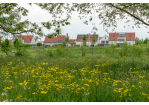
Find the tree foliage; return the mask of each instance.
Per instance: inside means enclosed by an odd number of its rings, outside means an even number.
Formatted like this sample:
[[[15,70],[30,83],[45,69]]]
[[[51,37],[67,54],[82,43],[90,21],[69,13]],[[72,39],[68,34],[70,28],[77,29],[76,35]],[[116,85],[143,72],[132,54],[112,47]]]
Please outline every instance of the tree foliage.
[[[0,3],[0,32],[7,33],[9,33],[13,35],[16,35],[24,33],[30,33],[42,36],[47,34],[44,34],[43,32],[43,28],[45,28],[49,30],[53,27],[59,28],[60,26],[60,25],[64,24],[69,25],[68,18],[57,21],[56,20],[52,20],[45,22],[40,22],[38,25],[36,22],[34,23],[27,20],[23,21],[21,21],[21,17],[23,16],[27,16],[29,11],[23,7],[20,6],[16,3]],[[59,35],[59,33],[58,29],[55,29],[55,34],[58,35]],[[53,33],[52,34],[53,36]]]
[[[86,18],[88,15],[93,14],[94,11],[94,9],[97,14],[98,12],[98,16],[101,21],[99,24],[103,24],[103,27],[109,27],[113,27],[112,31],[114,31],[115,28],[117,28],[117,20],[123,20],[127,19],[126,20],[125,24],[126,23],[130,22],[130,20],[134,21],[134,25],[131,27],[133,28],[135,27],[140,28],[140,25],[144,25],[147,29],[149,25],[148,20],[149,22],[149,3],[71,3],[73,4],[65,3],[38,3],[40,4],[36,4],[43,9],[47,10],[49,13],[53,13],[53,17],[58,17],[63,14],[64,14],[64,12],[63,10],[65,9],[67,16],[70,17],[73,12],[76,11],[81,15],[77,16],[81,19]],[[93,16],[90,16],[89,21],[92,21]],[[88,25],[88,21],[86,19],[84,23]],[[108,31],[107,28],[104,30],[107,31]],[[93,28],[96,30],[96,29],[94,26]],[[131,18],[133,19],[130,19]]]
[[[11,44],[10,46],[9,41],[10,40],[6,39],[5,40],[1,42],[1,48],[2,52],[4,52],[7,56],[11,51]]]
[[[103,24],[104,30],[108,31],[107,27],[113,27],[112,32],[116,27],[117,29],[117,20],[126,20],[126,23],[130,22],[130,20],[134,21],[134,25],[131,27],[133,28],[135,27],[140,28],[140,25],[144,25],[147,29],[149,25],[148,20],[149,22],[149,3],[71,3],[73,4],[65,3],[33,3],[42,9],[46,10],[51,14],[54,19],[46,22],[40,22],[39,24],[31,22],[27,20],[21,21],[21,17],[23,16],[27,16],[29,11],[23,7],[20,6],[16,3],[0,3],[0,31],[6,33],[10,33],[14,35],[25,33],[33,33],[41,36],[46,35],[43,31],[43,28],[46,28],[48,30],[55,28],[55,32],[53,33],[47,34],[47,36],[51,37],[52,36],[56,36],[60,34],[61,32],[61,28],[59,27],[62,27],[66,25],[70,25],[70,22],[68,21],[71,17],[72,13],[76,11],[81,15],[77,16],[81,19],[85,18],[89,15],[93,14],[94,10],[98,15],[98,18],[101,20],[99,24]],[[89,19],[90,23],[93,19],[94,18],[90,15]],[[63,19],[59,19],[65,14],[67,16]],[[85,20],[84,24],[88,24],[88,20]],[[97,29],[94,25],[93,29],[96,31]],[[28,4],[32,5],[32,2]]]
[[[146,45],[149,40],[147,37],[144,41],[144,45],[145,43]]]
[[[64,39],[63,44],[64,46],[70,43],[70,38],[69,40],[68,32]]]
[[[42,44],[41,43],[37,43],[37,46],[42,46]]]
[[[82,39],[84,47],[86,44],[87,36],[85,34]]]
[[[92,44],[93,46],[96,42],[96,38],[95,34],[93,34],[92,39]]]

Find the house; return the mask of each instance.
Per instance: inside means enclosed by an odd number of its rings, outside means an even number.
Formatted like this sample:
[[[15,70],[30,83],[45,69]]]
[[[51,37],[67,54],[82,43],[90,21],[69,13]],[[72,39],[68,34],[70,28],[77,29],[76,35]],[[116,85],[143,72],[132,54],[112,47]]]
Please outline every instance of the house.
[[[77,36],[76,45],[83,45],[83,40],[82,39],[85,34],[78,34]],[[86,37],[86,41],[85,45],[90,46],[91,46],[92,42],[92,37],[93,35],[88,34],[86,35],[87,39]],[[97,45],[98,41],[99,41],[98,34],[95,34],[96,39],[96,43],[93,45]]]
[[[43,41],[39,41],[36,43],[40,43],[43,44],[45,42]]]
[[[51,46],[59,44],[62,44],[63,40],[64,42],[65,35],[60,35],[56,37],[54,35],[52,38],[48,38],[48,36],[46,36],[44,42],[44,46]]]
[[[135,32],[116,32],[118,33],[114,32],[116,33],[109,33],[109,44],[113,44],[112,43],[119,46],[119,45],[124,43],[125,41],[129,44],[131,45],[135,44]]]
[[[109,37],[106,35],[102,37],[101,36],[99,42],[100,46],[105,46],[109,44]]]
[[[11,41],[13,40],[9,40],[9,43],[13,42]]]
[[[5,40],[4,36],[0,36],[0,40],[3,41]]]
[[[70,39],[70,42],[74,45],[76,45],[76,39]],[[68,47],[73,46],[70,44],[68,44]]]
[[[22,35],[21,37],[19,36],[15,36],[12,38],[12,42],[17,38],[21,40],[23,44],[30,44],[32,46],[36,46],[37,42],[37,37],[36,39],[34,35]]]
[[[103,37],[99,37],[99,42],[100,40],[100,39]]]

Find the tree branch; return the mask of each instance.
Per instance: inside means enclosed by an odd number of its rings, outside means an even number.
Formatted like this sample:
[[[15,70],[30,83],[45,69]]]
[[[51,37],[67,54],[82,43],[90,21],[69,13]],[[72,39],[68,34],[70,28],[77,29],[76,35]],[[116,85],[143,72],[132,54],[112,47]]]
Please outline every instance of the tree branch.
[[[149,26],[149,24],[145,22],[141,19],[137,17],[129,12],[119,7],[115,6],[111,3],[107,3],[109,4],[113,7],[124,12],[128,14],[134,18],[140,21],[144,24],[148,26]]]

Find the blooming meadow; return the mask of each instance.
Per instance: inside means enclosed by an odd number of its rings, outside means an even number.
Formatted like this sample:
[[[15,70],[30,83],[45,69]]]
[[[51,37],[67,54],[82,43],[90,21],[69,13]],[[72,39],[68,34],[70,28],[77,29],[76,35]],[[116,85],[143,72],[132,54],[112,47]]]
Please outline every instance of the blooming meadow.
[[[30,59],[25,60],[25,58],[14,58],[13,60],[9,59],[4,63],[0,65],[0,79],[1,77],[0,86],[0,101],[3,102],[125,102],[130,101],[149,102],[149,74],[148,70],[149,68],[146,62],[148,62],[147,60],[143,62],[140,60],[134,60],[125,56],[121,57],[112,58],[104,56],[85,56],[80,59],[78,58],[68,57],[46,58],[47,60],[38,59],[28,60]],[[1,63],[5,59],[1,59]]]

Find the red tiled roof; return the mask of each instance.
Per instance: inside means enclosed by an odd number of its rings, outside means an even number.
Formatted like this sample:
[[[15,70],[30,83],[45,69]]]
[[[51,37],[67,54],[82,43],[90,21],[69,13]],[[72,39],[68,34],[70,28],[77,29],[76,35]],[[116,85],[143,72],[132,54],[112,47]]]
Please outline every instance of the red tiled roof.
[[[34,35],[22,35],[21,37],[23,38],[25,44],[26,43],[31,43],[33,36]],[[13,37],[17,37],[19,36],[15,36]]]
[[[87,40],[87,42],[91,42],[91,38],[92,39],[91,37],[94,35],[90,35],[90,37],[89,37],[88,33],[86,36],[88,37]],[[82,42],[82,38],[77,38],[79,39],[77,40],[76,41],[76,42]],[[80,39],[80,41],[78,40]],[[97,40],[96,39],[96,41],[97,41]]]
[[[60,35],[56,37],[53,36],[52,38],[48,38],[48,36],[46,36],[44,42],[58,42],[58,40],[61,40],[62,43],[65,37],[65,35]]]
[[[78,41],[76,39],[70,39],[70,42]]]
[[[0,39],[1,40],[3,36],[1,36]]]
[[[12,42],[12,40],[9,40],[9,42]]]
[[[34,35],[23,35],[24,39],[24,43],[31,43],[33,36]]]

